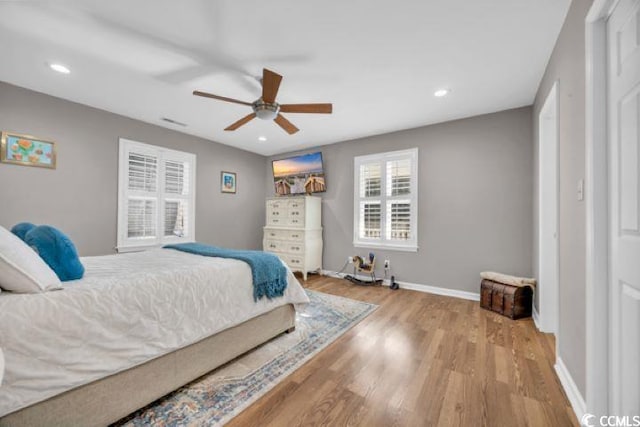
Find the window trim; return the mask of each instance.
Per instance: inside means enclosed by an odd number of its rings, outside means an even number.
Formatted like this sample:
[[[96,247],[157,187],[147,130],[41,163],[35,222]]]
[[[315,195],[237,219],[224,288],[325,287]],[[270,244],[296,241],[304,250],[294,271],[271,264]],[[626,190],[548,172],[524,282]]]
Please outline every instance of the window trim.
[[[140,251],[156,248],[166,244],[195,242],[196,200],[196,162],[197,158],[195,154],[144,143],[119,137],[118,178],[117,233],[116,251],[120,253]],[[149,197],[157,202],[157,213],[156,220],[157,236],[153,238],[131,239],[127,237],[128,223],[127,197],[132,195],[128,190],[128,160],[127,155],[130,150],[135,150],[143,154],[158,156],[157,187],[156,195]],[[164,202],[169,199],[187,199],[189,204],[187,237],[183,238],[171,236],[164,236]],[[189,195],[185,197],[171,197],[165,192],[164,183],[164,163],[166,159],[189,162]]]
[[[354,196],[353,213],[354,217],[353,226],[353,246],[359,248],[375,248],[399,251],[418,252],[418,173],[418,148],[410,149],[379,153],[354,157]],[[396,199],[407,199],[406,195],[398,196],[387,196],[386,190],[387,182],[387,162],[407,158],[411,160],[411,181],[410,188],[411,212],[411,234],[413,238],[405,243],[395,240],[386,240],[387,209],[387,202]],[[381,206],[381,239],[376,239],[359,238],[360,215],[360,203],[368,198],[360,197],[360,166],[367,163],[374,163],[381,162],[381,186],[380,195],[369,199],[374,200],[380,200]]]

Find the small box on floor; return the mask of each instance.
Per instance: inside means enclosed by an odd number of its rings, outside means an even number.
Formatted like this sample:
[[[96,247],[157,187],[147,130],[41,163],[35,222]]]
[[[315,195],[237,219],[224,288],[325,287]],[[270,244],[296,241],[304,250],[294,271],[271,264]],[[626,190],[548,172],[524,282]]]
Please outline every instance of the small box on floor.
[[[483,279],[481,283],[481,293],[480,304],[482,308],[499,313],[512,319],[519,319],[531,316],[532,310],[533,289],[529,286],[517,286],[501,283],[487,279]]]

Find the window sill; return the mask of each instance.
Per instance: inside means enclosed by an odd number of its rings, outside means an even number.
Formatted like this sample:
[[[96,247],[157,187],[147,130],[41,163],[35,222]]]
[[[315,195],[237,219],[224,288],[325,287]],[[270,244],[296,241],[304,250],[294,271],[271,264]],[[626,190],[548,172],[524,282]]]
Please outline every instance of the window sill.
[[[392,244],[380,243],[375,243],[363,242],[357,241],[359,242],[353,242],[353,246],[357,248],[371,248],[376,249],[397,251],[408,252],[418,252],[418,247],[416,246],[396,245]]]
[[[117,254],[118,253],[122,253],[139,252],[152,249],[159,248],[163,245],[153,243],[155,244],[143,245],[121,246],[116,247]]]
[[[138,252],[160,248],[164,246],[169,244],[184,243],[190,243],[195,241],[186,239],[184,240],[168,240],[164,242],[160,243],[154,242],[155,243],[132,245],[128,245],[118,246],[115,248],[118,253],[123,253]]]

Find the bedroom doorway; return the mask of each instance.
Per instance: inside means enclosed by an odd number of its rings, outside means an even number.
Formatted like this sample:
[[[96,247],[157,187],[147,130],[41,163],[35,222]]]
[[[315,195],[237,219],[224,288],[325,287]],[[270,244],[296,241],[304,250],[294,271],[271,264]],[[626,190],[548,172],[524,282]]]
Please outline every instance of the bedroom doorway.
[[[587,312],[586,402],[582,411],[597,414],[636,415],[640,410],[640,369],[637,362],[637,355],[640,350],[640,269],[636,261],[640,256],[640,116],[640,41],[638,37],[640,25],[640,0],[595,0],[586,18],[587,98],[587,151],[588,204],[587,215]]]
[[[609,125],[608,129],[610,182],[609,187],[609,242],[610,248],[609,281],[610,367],[610,412],[622,415],[637,415],[640,411],[640,368],[637,357],[640,349],[640,268],[637,263],[640,258],[640,42],[640,0],[620,0],[610,14],[607,25],[607,47],[609,60],[607,81]]]
[[[558,149],[558,82],[555,82],[548,95],[539,115],[539,216],[538,233],[538,304],[539,326],[543,332],[552,333],[558,338],[558,291],[559,287],[558,246]]]

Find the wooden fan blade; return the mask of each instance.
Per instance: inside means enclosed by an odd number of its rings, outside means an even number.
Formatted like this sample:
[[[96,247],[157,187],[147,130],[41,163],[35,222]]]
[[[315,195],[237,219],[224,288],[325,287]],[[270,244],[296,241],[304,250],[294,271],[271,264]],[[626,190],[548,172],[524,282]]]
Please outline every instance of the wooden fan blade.
[[[309,113],[332,114],[332,103],[319,103],[317,104],[288,104],[280,105],[280,111],[288,113]]]
[[[262,100],[267,103],[274,103],[277,95],[282,78],[282,76],[276,73],[265,68],[263,71],[263,75],[262,84],[263,88],[262,95]]]
[[[256,113],[252,113],[248,115],[237,121],[223,130],[227,131],[233,131],[237,129],[252,120],[256,117]]]
[[[220,96],[204,92],[198,91],[197,90],[193,92],[193,95],[210,98],[216,99],[228,102],[251,106],[252,104],[248,102],[241,101],[236,99]]]
[[[299,131],[299,129],[284,117],[282,115],[278,114],[274,121],[289,134],[293,134]]]

